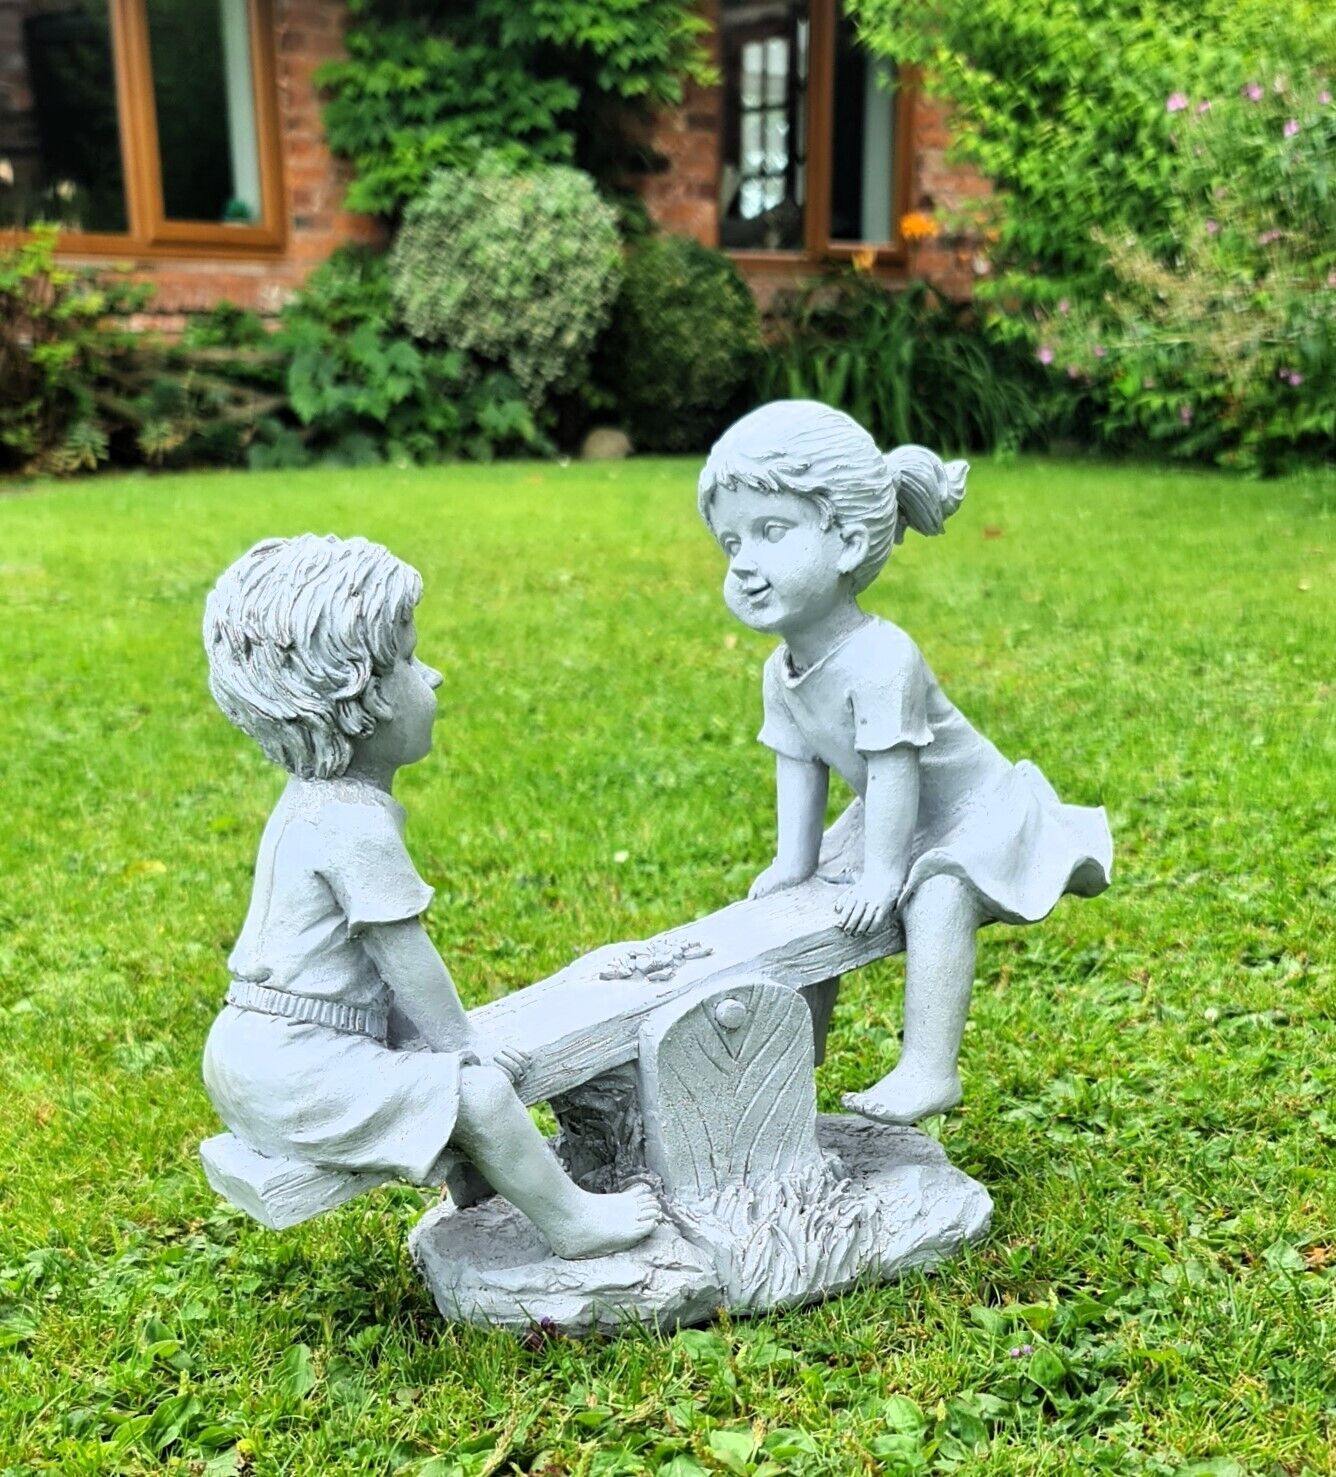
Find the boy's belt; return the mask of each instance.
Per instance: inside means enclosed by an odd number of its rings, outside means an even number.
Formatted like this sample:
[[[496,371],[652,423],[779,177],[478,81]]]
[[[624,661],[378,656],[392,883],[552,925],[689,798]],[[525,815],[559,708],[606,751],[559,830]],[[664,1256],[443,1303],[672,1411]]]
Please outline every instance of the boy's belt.
[[[381,1042],[386,1041],[388,1025],[388,1011],[355,1007],[338,1002],[297,995],[245,981],[233,981],[226,995],[226,1004],[243,1009],[280,1017],[303,1023],[317,1024],[337,1031],[367,1036]]]

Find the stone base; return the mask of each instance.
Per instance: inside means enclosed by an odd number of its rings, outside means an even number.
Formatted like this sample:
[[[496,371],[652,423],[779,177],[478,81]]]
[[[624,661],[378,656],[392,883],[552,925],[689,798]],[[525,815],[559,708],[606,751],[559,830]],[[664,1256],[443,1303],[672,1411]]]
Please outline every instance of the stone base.
[[[582,1333],[635,1320],[664,1328],[706,1322],[722,1307],[739,1316],[814,1301],[862,1282],[890,1280],[907,1268],[937,1264],[986,1233],[993,1205],[985,1188],[951,1165],[940,1145],[916,1129],[879,1126],[852,1116],[820,1116],[817,1135],[825,1163],[791,1179],[731,1186],[710,1197],[670,1201],[665,1222],[649,1239],[626,1252],[572,1263],[553,1257],[532,1222],[497,1196],[462,1210],[446,1203],[428,1212],[411,1235],[410,1249],[442,1313],[447,1319],[523,1330],[546,1321],[565,1333]]]

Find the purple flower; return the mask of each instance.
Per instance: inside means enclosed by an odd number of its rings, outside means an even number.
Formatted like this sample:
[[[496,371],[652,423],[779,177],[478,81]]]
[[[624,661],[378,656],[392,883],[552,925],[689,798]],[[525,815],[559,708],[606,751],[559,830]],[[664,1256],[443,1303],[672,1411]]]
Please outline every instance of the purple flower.
[[[1261,100],[1264,95],[1264,88],[1259,84],[1254,82],[1246,85],[1241,91],[1241,95],[1253,102],[1257,102]]]
[[[1093,353],[1096,358],[1101,359],[1105,357],[1107,352],[1106,348],[1101,344],[1095,344],[1093,348]]]
[[[1291,118],[1286,120],[1283,126],[1283,136],[1286,138],[1293,138],[1300,130],[1300,125],[1297,119]]]
[[[1057,308],[1059,313],[1065,315],[1070,312],[1070,304],[1068,299],[1064,297],[1058,301]]]
[[[1330,288],[1336,288],[1336,270],[1329,272],[1327,279],[1327,286]]]
[[[1028,1343],[1018,1346],[1014,1346],[1007,1351],[1010,1358],[1019,1358],[1033,1353],[1033,1346]]]
[[[1304,379],[1303,374],[1297,371],[1291,371],[1287,376],[1288,383],[1293,387],[1297,387],[1303,383]]]
[[[1183,92],[1172,92],[1165,102],[1166,111],[1172,114],[1185,110],[1189,105],[1189,98]]]
[[[1080,378],[1080,370],[1074,365],[1069,365],[1066,370],[1069,379],[1074,381]]]
[[[1179,410],[1179,419],[1185,426],[1191,424],[1194,414],[1192,406],[1185,403],[1180,405]]]
[[[1332,94],[1328,89],[1324,89],[1317,94],[1317,100],[1319,104],[1326,105],[1330,104],[1332,100]]]
[[[1273,228],[1258,234],[1257,243],[1264,246],[1269,245],[1280,239],[1283,233],[1279,228]]]
[[[1052,364],[1054,360],[1054,350],[1050,347],[1045,345],[1040,347],[1037,354],[1038,361],[1042,364],[1047,366]]]
[[[1208,219],[1205,223],[1205,229],[1208,234],[1213,236],[1219,233],[1219,222],[1214,219]]]
[[[1197,107],[1196,111],[1199,116],[1210,111],[1211,107],[1211,103],[1209,99],[1200,102]]]

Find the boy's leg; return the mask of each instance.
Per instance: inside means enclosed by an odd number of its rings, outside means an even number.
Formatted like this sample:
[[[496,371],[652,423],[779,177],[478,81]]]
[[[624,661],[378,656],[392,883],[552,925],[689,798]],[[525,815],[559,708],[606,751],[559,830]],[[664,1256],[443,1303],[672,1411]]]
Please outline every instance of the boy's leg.
[[[873,1120],[893,1124],[909,1124],[958,1105],[961,1095],[957,1065],[972,989],[976,958],[976,932],[981,920],[973,892],[955,877],[937,876],[920,885],[903,913],[906,938],[906,977],[904,1042],[897,1068],[864,1092],[845,1095],[844,1106]]]
[[[492,1066],[470,1066],[461,1070],[459,1114],[451,1143],[465,1152],[494,1189],[534,1221],[557,1255],[569,1259],[601,1255],[627,1248],[645,1238],[661,1217],[657,1201],[647,1186],[617,1194],[595,1195],[578,1188],[565,1173],[503,1072]]]

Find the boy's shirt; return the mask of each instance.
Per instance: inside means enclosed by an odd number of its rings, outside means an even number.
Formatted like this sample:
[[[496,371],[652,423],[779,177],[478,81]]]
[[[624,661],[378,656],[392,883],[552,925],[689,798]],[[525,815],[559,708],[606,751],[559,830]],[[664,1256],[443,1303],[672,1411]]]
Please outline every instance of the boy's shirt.
[[[228,962],[234,979],[304,996],[375,1010],[388,1008],[388,992],[358,936],[367,925],[418,918],[429,905],[434,891],[417,875],[403,840],[405,812],[391,797],[369,785],[349,780],[307,781],[291,778],[264,829],[257,857],[252,898],[246,921]]]

